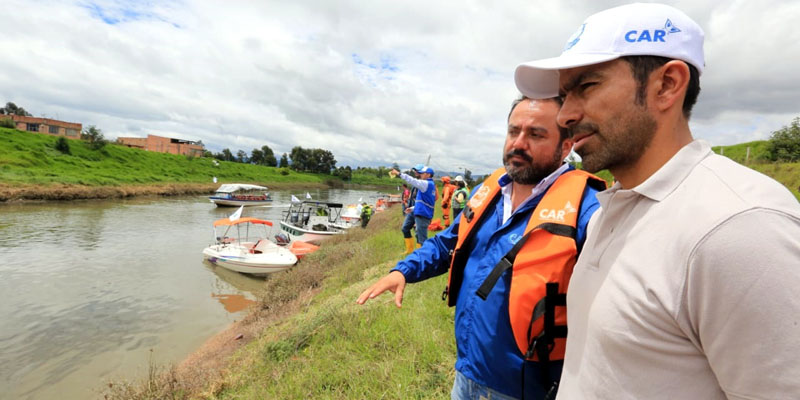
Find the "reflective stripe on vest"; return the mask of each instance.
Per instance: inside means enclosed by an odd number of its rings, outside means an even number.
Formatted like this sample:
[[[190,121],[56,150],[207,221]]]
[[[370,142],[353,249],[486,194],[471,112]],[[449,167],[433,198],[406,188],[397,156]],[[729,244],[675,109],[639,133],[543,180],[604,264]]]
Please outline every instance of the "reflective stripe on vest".
[[[534,353],[532,348],[538,336],[549,342],[549,360],[563,359],[566,333],[566,310],[557,295],[563,295],[566,291],[577,256],[575,237],[578,215],[585,188],[589,184],[601,190],[606,187],[605,181],[584,171],[572,170],[564,173],[552,184],[532,213],[526,226],[523,237],[507,255],[503,257],[476,294],[486,298],[497,280],[507,268],[512,269],[508,311],[517,347],[525,358],[538,361],[540,357]],[[502,167],[489,176],[469,201],[460,222],[457,243],[452,255],[448,285],[442,297],[449,296],[448,305],[455,305],[463,277],[463,269],[469,256],[470,242],[482,217],[491,213],[486,211],[500,193],[499,178],[506,172]],[[545,319],[551,319],[548,326],[553,328],[547,337],[542,338]],[[553,302],[545,304],[548,282],[551,289]],[[544,314],[546,309],[553,310],[547,318]],[[563,338],[553,338],[564,333]]]

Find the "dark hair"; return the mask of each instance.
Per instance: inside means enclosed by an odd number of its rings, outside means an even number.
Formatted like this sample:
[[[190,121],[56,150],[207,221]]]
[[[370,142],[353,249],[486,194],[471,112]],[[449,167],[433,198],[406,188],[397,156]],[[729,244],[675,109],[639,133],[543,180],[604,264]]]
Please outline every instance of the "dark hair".
[[[516,107],[520,103],[525,100],[533,100],[528,97],[524,95],[521,95],[512,102],[511,107],[507,118],[507,122],[510,121],[510,117]],[[557,124],[559,130],[560,136],[560,142],[570,137],[568,129]],[[556,103],[560,108],[563,104],[563,99],[557,96],[557,97],[548,98],[542,99],[538,99],[538,101],[552,101]]]
[[[645,93],[649,76],[651,72],[674,59],[658,56],[625,56],[620,58],[629,63],[634,77],[638,84],[637,89],[636,100],[637,104],[643,105],[645,101]],[[697,100],[701,89],[699,83],[699,73],[696,67],[687,62],[690,72],[690,76],[682,109],[684,116],[687,120],[690,118],[692,109]]]

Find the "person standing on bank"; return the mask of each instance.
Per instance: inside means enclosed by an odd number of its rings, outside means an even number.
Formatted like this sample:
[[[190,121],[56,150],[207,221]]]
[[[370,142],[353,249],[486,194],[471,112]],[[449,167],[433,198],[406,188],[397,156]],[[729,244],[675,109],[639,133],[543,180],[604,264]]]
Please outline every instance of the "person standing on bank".
[[[416,232],[417,247],[420,247],[423,242],[427,239],[427,229],[433,216],[436,197],[436,188],[433,180],[434,170],[430,167],[418,164],[415,168],[419,176],[419,180],[393,169],[390,172],[391,176],[399,176],[416,190],[416,197],[414,203],[410,212],[413,216]],[[413,239],[411,239],[410,230],[406,231],[404,223],[403,233],[406,240],[406,254],[409,254],[414,248]]]
[[[451,223],[451,218],[450,213],[452,196],[456,188],[456,186],[451,183],[449,175],[442,177],[443,186],[441,206],[442,210],[442,219],[444,223],[445,228],[449,227]]]
[[[609,170],[618,181],[611,189],[598,195],[602,208],[592,221],[589,238],[576,265],[568,292],[569,326],[565,364],[558,399],[796,399],[800,394],[800,295],[800,205],[788,189],[772,179],[714,153],[707,142],[693,139],[688,121],[699,92],[699,78],[704,69],[703,30],[682,11],[660,4],[630,4],[591,15],[571,38],[561,56],[518,65],[514,78],[520,91],[529,97],[544,98],[558,94],[564,99],[557,122],[574,134],[576,150],[588,171]]]
[[[415,248],[414,240],[410,231],[415,228],[415,219],[413,211],[417,194],[417,187],[411,186],[408,198],[404,210],[405,217],[401,229],[404,238],[405,248],[405,254],[406,256],[412,253]],[[415,177],[419,177],[419,170],[424,168],[424,164],[417,164],[416,166],[412,167],[410,171]],[[393,177],[398,176],[390,171],[390,176]]]
[[[502,154],[505,168],[498,169],[477,188],[461,214],[455,218],[451,226],[432,238],[359,296],[357,303],[362,304],[386,291],[394,292],[396,306],[401,307],[406,283],[418,282],[450,271],[449,283],[444,293],[450,306],[455,306],[455,338],[457,346],[456,376],[452,392],[452,399],[544,399],[559,379],[563,357],[565,312],[563,298],[575,259],[583,244],[589,219],[598,206],[595,194],[605,188],[605,182],[563,163],[573,144],[565,129],[559,129],[555,121],[560,104],[555,99],[533,100],[522,98],[513,103],[508,119],[508,129]]]
[[[466,189],[466,184],[462,176],[458,175],[455,179],[456,189],[452,197],[452,207],[453,221],[458,216],[465,207],[467,200],[469,197],[469,192],[467,188]]]

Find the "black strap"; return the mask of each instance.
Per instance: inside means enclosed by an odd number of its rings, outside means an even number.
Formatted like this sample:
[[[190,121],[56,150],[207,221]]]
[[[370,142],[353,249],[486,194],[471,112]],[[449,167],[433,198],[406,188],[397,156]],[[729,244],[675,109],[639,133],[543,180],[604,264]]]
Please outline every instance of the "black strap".
[[[464,217],[468,223],[471,222],[474,217],[474,211],[468,204],[463,210]]]
[[[546,285],[546,294],[536,305],[532,313],[532,318],[528,330],[528,337],[531,338],[531,329],[534,322],[540,317],[544,317],[544,325],[542,331],[529,343],[529,347],[525,355],[526,360],[532,358],[535,352],[538,357],[538,366],[540,374],[540,384],[545,388],[549,388],[544,398],[546,400],[554,399],[558,390],[559,382],[550,377],[550,360],[549,355],[555,343],[555,338],[566,338],[567,332],[567,326],[555,325],[555,306],[566,306],[566,295],[558,293],[558,283],[549,281]],[[527,361],[523,361],[523,380],[522,387],[523,399],[525,394],[524,373],[524,367]]]
[[[542,223],[531,230],[518,240],[512,248],[495,266],[479,288],[476,293],[482,300],[486,300],[489,294],[499,279],[505,271],[511,268],[517,255],[531,234],[538,229],[544,230],[554,235],[569,237],[574,239],[577,231],[575,227],[568,225],[552,223]]]

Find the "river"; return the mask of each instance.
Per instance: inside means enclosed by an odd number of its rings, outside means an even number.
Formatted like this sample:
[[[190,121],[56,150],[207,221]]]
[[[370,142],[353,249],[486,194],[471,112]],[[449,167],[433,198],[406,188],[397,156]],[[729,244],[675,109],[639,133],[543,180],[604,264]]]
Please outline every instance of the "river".
[[[236,208],[217,208],[204,196],[188,196],[40,203],[0,204],[0,381],[0,399],[74,399],[97,398],[102,385],[112,379],[130,379],[145,376],[150,357],[158,364],[178,363],[209,338],[243,316],[263,283],[263,279],[253,278],[212,266],[203,261],[201,251],[213,242],[212,221],[230,215]],[[309,191],[313,199],[353,204],[360,198],[374,204],[376,191],[333,189]],[[282,207],[254,207],[245,209],[244,215],[273,220],[280,220]],[[274,204],[288,204],[292,193],[273,190]],[[294,191],[295,197],[304,198],[306,191]]]

